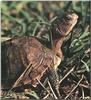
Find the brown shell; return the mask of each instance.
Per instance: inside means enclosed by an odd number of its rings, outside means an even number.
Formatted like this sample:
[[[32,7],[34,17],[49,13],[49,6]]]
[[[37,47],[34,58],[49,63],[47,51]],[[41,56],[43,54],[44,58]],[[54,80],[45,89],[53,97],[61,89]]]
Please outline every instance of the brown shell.
[[[2,65],[1,70],[2,74],[1,75],[2,88],[11,88],[13,85],[16,87],[17,86],[21,85],[21,83],[27,84],[29,83],[33,85],[34,86],[36,86],[38,82],[37,83],[37,79],[40,80],[44,73],[50,66],[53,61],[53,52],[49,49],[43,46],[37,39],[38,38],[33,37],[29,37],[25,36],[23,37],[19,37],[11,39],[2,43],[1,52],[2,50],[1,60],[2,58],[1,64],[2,62],[1,67]],[[15,83],[15,86],[14,84],[18,78],[23,74],[21,73],[24,73],[22,77],[18,82],[16,85]],[[28,67],[30,68],[27,68],[30,63],[32,65],[30,66]],[[24,72],[26,68],[26,70],[28,71]]]
[[[39,81],[48,68],[52,66],[51,64],[54,64],[55,69],[60,63],[62,58],[62,51],[60,49],[64,40],[64,37],[69,34],[69,33],[77,22],[78,16],[76,14],[72,13],[73,14],[68,14],[61,19],[61,20],[62,21],[58,20],[60,23],[56,22],[58,23],[55,27],[55,23],[53,26],[54,26],[52,32],[52,37],[54,44],[54,52],[50,49],[47,48],[40,43],[37,38],[33,37],[27,37],[27,36],[15,38],[12,39],[3,43],[2,42],[1,53],[1,59],[2,59],[1,63],[2,68],[1,66],[2,75],[1,73],[2,82],[2,86],[6,88],[7,87],[11,87],[13,85],[15,87],[21,85],[21,83],[27,84],[30,83],[34,86],[36,86],[38,82],[37,83],[37,78]],[[67,20],[66,17],[69,16],[70,16],[70,20]],[[60,33],[58,36],[57,33]],[[57,41],[57,42],[54,41],[58,40]],[[54,53],[55,51],[55,55]]]

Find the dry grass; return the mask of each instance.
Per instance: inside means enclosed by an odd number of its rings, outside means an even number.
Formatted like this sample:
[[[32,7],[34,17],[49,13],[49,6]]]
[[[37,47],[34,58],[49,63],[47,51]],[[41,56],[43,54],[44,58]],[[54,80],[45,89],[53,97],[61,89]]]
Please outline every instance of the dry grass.
[[[52,21],[55,20],[55,19],[57,16],[62,14],[62,12],[70,10],[78,14],[79,18],[78,22],[74,29],[73,28],[72,35],[64,40],[67,41],[63,44],[62,48],[64,55],[64,60],[60,65],[58,69],[58,74],[60,78],[60,93],[63,99],[71,99],[73,98],[78,99],[76,98],[85,99],[90,99],[90,40],[89,42],[90,34],[90,11],[89,2],[85,1],[84,2],[78,1],[72,2],[64,1],[66,2],[59,1],[61,2],[51,2],[53,1],[47,2],[33,2],[25,1],[27,2],[21,1],[17,1],[19,2],[13,1],[11,2],[7,1],[3,1],[1,6],[1,14],[2,12],[1,22],[2,30],[1,28],[2,34],[1,33],[2,39],[2,41],[4,41],[9,38],[11,38],[15,36],[20,36],[24,35],[31,36],[37,36],[37,33],[40,32],[41,28],[50,29]],[[12,92],[8,93],[11,94],[13,98],[23,98],[21,97],[30,98],[35,98],[37,99],[42,98],[47,99],[54,95],[55,97],[55,93],[51,92],[50,85],[46,85],[43,83],[41,83],[41,90],[40,90],[36,88],[36,91],[30,92],[19,93],[17,94],[16,92]],[[40,37],[46,41],[50,41],[49,31],[42,37]],[[45,83],[47,84],[48,83],[48,79]],[[9,97],[10,98],[11,98],[10,94]],[[7,97],[2,97],[5,98]]]

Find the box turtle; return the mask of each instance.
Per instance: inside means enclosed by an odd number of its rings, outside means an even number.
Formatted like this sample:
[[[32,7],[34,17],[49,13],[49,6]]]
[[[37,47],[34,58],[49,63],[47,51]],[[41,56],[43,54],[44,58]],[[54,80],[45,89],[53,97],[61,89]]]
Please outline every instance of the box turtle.
[[[65,13],[62,17],[57,19],[56,22],[58,24],[53,24],[51,33],[53,41],[53,48],[48,48],[41,43],[39,39],[39,38],[32,36],[27,36],[15,37],[2,43],[1,46],[1,81],[2,89],[8,89],[12,87],[14,88],[22,85],[23,84],[30,84],[35,87],[37,86],[39,80],[43,77],[44,73],[48,73],[49,75],[49,79],[52,81],[50,81],[53,85],[53,86],[59,95],[60,95],[58,92],[58,80],[56,72],[56,70],[58,66],[63,58],[63,53],[62,55],[61,47],[65,37],[66,36],[68,35],[77,22],[78,17],[76,14],[72,13]]]

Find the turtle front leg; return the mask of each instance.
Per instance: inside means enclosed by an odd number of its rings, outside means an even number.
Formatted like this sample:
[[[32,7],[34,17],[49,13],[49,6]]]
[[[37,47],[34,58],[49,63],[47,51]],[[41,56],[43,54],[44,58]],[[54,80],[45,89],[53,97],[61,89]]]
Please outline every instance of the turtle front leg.
[[[47,73],[49,81],[53,89],[53,90],[58,98],[62,98],[61,97],[59,90],[59,80],[57,72],[54,68],[49,68]]]

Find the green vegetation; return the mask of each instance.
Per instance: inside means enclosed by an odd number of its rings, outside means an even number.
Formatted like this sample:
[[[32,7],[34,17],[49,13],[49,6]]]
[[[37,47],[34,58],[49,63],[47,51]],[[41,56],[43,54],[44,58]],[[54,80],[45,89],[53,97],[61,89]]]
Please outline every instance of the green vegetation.
[[[62,96],[62,98],[70,98],[68,99],[75,98],[79,98],[86,99],[90,98],[90,40],[89,42],[90,36],[90,2],[84,1],[73,1],[75,2],[68,1],[62,2],[64,1],[57,2],[56,0],[55,2],[51,1],[49,2],[45,1],[41,2],[37,1],[30,1],[32,2],[26,1],[3,1],[1,4],[1,36],[2,42],[16,36],[25,36],[23,35],[32,36],[37,36],[37,34],[43,27],[48,30],[50,29],[52,21],[55,20],[57,16],[61,15],[63,12],[68,11],[72,11],[76,13],[79,17],[77,25],[76,25],[71,33],[73,34],[64,40],[67,41],[63,44],[62,48],[64,56],[64,59],[60,65],[58,69],[58,73],[60,78],[60,93]],[[46,87],[44,88],[46,89],[42,89],[38,94],[33,92],[34,93],[24,93],[31,98],[35,97],[36,99],[41,98],[49,98],[49,96],[47,92],[46,95],[42,94],[41,91],[44,93],[50,88]],[[49,31],[41,38],[42,38],[47,41],[50,41]]]

